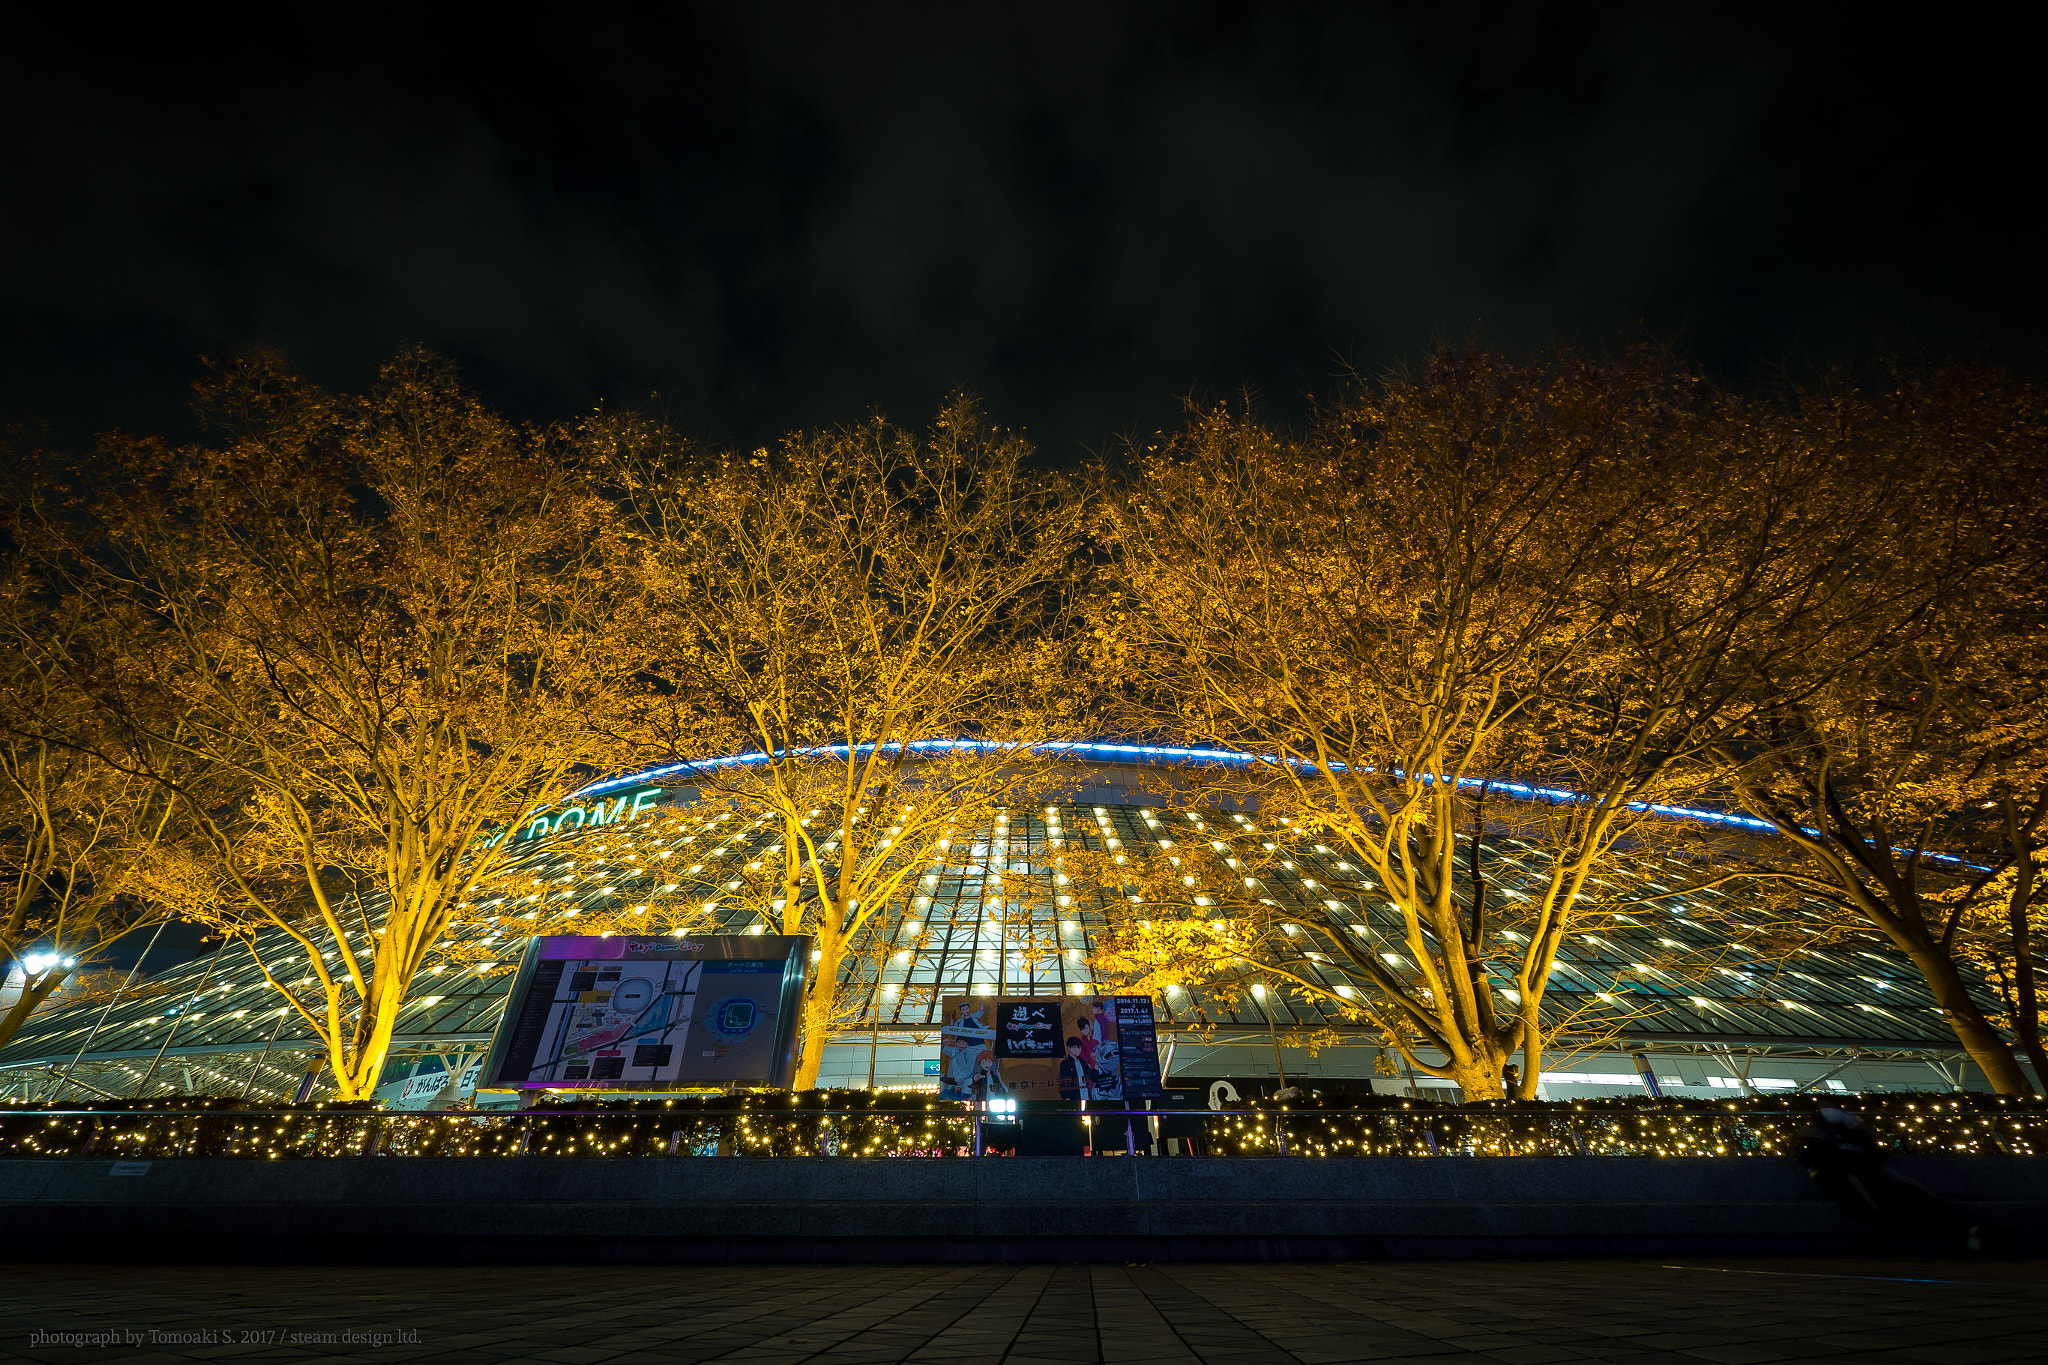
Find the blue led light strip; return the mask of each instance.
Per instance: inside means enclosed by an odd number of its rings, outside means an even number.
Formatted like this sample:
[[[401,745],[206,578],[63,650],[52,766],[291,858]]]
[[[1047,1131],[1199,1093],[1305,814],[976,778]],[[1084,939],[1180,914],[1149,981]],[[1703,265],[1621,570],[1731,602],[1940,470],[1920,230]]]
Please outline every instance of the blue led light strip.
[[[913,754],[951,751],[1014,752],[1024,748],[1036,756],[1066,756],[1148,763],[1191,763],[1224,768],[1283,762],[1277,755],[1218,750],[1078,741],[1057,741],[1028,745],[989,741],[933,739],[881,747],[892,752],[906,749]],[[683,762],[597,782],[574,793],[569,799],[575,801],[628,786],[643,785],[659,779],[719,768],[760,764],[771,757],[763,750],[733,756]],[[1747,832],[1775,835],[1777,829],[1767,821],[1731,813],[1659,803],[1631,802],[1628,809],[1737,828]],[[1481,778],[1458,778],[1460,787],[1486,786],[1528,800],[1565,804],[1586,804],[1595,799],[1572,790]],[[875,744],[822,746],[798,751],[796,757],[844,760],[855,753],[870,754],[877,748]],[[1973,868],[1978,866],[1956,856],[1929,852],[1922,855],[1936,861]],[[1304,770],[1312,765],[1295,763]]]

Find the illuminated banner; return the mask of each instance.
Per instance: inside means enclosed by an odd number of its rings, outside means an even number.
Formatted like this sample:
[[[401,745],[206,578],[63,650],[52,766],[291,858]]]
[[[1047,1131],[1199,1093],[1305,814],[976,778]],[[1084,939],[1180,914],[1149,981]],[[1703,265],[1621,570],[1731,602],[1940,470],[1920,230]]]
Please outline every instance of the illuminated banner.
[[[472,1098],[483,1068],[481,1062],[465,1067],[458,1076],[446,1070],[421,1071],[407,1078],[379,1085],[374,1093],[379,1104],[386,1110],[420,1110],[437,1103],[442,1108],[454,1106]]]
[[[735,935],[674,938],[552,936],[530,939],[483,1072],[485,1089],[655,1090],[730,1085],[787,1087],[794,1072],[796,1028],[811,942],[807,937]]]
[[[941,1033],[941,1098],[964,1099],[999,1096],[1027,1100],[1141,1100],[1162,1093],[1155,1025],[1150,996],[1058,997],[947,996]]]

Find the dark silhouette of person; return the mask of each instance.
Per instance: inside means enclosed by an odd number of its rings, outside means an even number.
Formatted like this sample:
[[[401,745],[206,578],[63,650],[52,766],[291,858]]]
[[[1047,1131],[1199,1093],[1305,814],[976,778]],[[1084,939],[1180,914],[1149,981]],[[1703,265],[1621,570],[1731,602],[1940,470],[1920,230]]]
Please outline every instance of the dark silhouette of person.
[[[1923,1185],[1889,1168],[1890,1156],[1858,1114],[1832,1107],[1820,1110],[1818,1122],[1804,1135],[1798,1151],[1809,1175],[1846,1215],[1865,1225],[1892,1232],[1927,1237],[1967,1246],[1972,1251],[1984,1250],[1989,1229],[1971,1225],[1967,1217]]]

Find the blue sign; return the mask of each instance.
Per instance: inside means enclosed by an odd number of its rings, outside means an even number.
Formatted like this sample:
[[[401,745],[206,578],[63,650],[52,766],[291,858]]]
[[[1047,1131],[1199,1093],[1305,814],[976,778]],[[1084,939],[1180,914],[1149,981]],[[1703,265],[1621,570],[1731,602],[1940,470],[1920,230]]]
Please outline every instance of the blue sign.
[[[758,1012],[756,1000],[746,997],[732,997],[718,1002],[713,1008],[707,1025],[711,1030],[730,1038],[743,1038],[752,1032],[757,1020]]]

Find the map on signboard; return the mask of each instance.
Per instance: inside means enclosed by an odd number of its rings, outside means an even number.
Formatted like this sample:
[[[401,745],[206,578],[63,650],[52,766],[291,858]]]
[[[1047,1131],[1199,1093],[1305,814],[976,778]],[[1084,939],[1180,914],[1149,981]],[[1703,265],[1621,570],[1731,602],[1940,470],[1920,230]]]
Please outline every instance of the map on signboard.
[[[795,997],[802,978],[801,939],[713,938],[690,944],[564,936],[540,940],[510,1003],[491,1064],[491,1085],[521,1087],[659,1088],[695,1084],[782,1083],[793,1029]]]
[[[683,961],[626,963],[570,960],[560,963],[555,980],[545,1031],[522,1079],[529,1082],[638,1080],[666,1084],[675,1080],[684,1035],[695,1016],[706,963]]]

